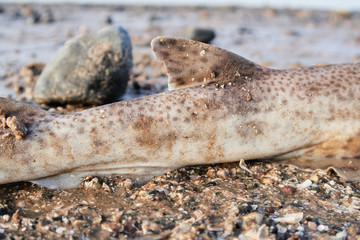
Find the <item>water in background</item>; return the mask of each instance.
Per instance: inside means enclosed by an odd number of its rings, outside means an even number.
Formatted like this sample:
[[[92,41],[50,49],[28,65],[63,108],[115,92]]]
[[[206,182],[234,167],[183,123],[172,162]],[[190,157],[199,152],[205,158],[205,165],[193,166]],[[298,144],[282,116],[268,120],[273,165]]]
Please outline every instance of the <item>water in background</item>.
[[[324,10],[351,11],[356,11],[360,10],[360,0],[221,0],[223,1],[215,0],[184,0],[180,1],[158,0],[85,0],[0,0],[0,3],[45,3],[49,4],[54,3],[58,3],[93,4],[109,4],[150,5],[189,5],[194,6],[198,5],[211,6],[226,6],[230,5],[235,6],[258,7],[289,8],[317,9]]]

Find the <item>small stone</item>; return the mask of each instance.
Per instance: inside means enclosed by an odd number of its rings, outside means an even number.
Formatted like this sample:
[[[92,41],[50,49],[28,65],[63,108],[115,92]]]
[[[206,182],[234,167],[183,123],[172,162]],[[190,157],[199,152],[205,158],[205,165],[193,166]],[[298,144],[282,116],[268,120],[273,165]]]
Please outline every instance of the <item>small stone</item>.
[[[294,188],[293,188],[289,186],[284,186],[286,187],[281,187],[280,190],[281,193],[287,195],[293,195],[295,191]]]
[[[275,209],[273,207],[269,206],[265,208],[266,212],[270,213],[274,213],[275,211]]]
[[[222,169],[218,170],[216,174],[217,174],[217,176],[223,179],[226,179],[229,175],[229,170],[227,169]]]
[[[336,184],[334,180],[330,180],[332,181],[329,181],[329,183],[331,186],[335,186],[335,184]]]
[[[99,179],[95,177],[96,178],[91,179],[91,181],[88,181],[84,183],[84,188],[87,189],[95,189],[97,190],[101,188],[103,186],[99,183]]]
[[[191,30],[189,38],[193,40],[205,43],[209,43],[214,39],[216,35],[214,30],[210,29],[199,28],[195,28]]]
[[[60,227],[58,228],[57,228],[55,232],[59,234],[63,234],[66,229],[65,227]]]
[[[328,226],[324,225],[319,225],[317,228],[318,231],[327,231],[329,229]]]
[[[264,184],[271,184],[275,181],[273,179],[269,178],[265,178],[262,180]]]
[[[125,179],[123,182],[123,186],[128,189],[131,189],[133,185],[133,181],[132,183],[131,179]]]
[[[250,213],[244,216],[243,217],[242,222],[243,220],[242,227],[245,232],[246,231],[261,223],[263,219],[263,215],[259,213],[255,212],[251,213]]]
[[[302,220],[303,216],[303,213],[301,212],[297,213],[295,213],[287,214],[282,217],[275,218],[273,219],[275,222],[279,222],[285,224],[294,224],[298,223]]]
[[[130,39],[126,30],[121,27],[107,27],[96,33],[92,34],[86,34],[79,38],[74,39],[63,46],[46,65],[39,78],[35,86],[34,93],[34,98],[37,103],[42,104],[55,105],[74,104],[99,105],[111,102],[116,101],[125,93],[132,66],[132,49]]]
[[[53,196],[52,192],[47,190],[46,190],[44,191],[40,194],[40,196],[41,198],[46,199],[51,199]]]
[[[24,208],[25,206],[26,205],[24,201],[20,201],[15,205],[20,208]]]
[[[346,239],[348,235],[345,231],[340,231],[342,232],[338,232],[336,235],[336,238],[340,240]]]
[[[2,215],[2,219],[6,222],[10,221],[10,215],[7,214],[3,216]]]
[[[159,225],[157,223],[153,222],[149,222],[148,220],[144,220],[141,225],[143,232],[144,235],[146,235],[153,232],[158,232],[159,230]]]
[[[309,179],[306,180],[302,183],[297,185],[297,188],[300,189],[304,189],[310,187],[312,185],[312,181]]]
[[[206,174],[207,176],[211,177],[215,177],[216,176],[215,171],[213,168],[209,168]]]
[[[101,189],[107,192],[111,192],[111,190],[109,186],[104,182],[103,183],[101,188],[103,188]]]
[[[308,228],[312,230],[312,231],[316,231],[317,229],[317,224],[315,222],[309,221],[307,224]]]

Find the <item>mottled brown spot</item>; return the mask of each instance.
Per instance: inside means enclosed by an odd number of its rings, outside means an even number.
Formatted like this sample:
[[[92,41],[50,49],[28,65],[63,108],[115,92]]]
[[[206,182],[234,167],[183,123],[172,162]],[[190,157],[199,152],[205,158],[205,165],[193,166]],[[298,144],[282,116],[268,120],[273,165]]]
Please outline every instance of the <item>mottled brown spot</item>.
[[[94,133],[93,134],[97,133],[97,128],[96,127],[92,127],[90,131],[90,133]]]
[[[77,130],[78,135],[79,134],[83,134],[84,132],[84,127],[79,127]]]

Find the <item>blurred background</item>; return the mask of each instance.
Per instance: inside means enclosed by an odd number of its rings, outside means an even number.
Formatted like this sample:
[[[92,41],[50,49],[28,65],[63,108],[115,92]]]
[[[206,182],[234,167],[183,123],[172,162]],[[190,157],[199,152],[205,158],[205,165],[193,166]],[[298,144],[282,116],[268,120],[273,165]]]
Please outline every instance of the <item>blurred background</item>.
[[[243,0],[224,0],[220,1],[214,0],[198,0],[194,1],[190,0],[175,1],[159,0],[151,0],[153,1],[145,0],[101,0],[54,0],[0,0],[0,2],[7,3],[44,3],[48,4],[53,3],[66,3],[89,4],[134,4],[157,5],[170,5],[174,6],[185,5],[193,5],[216,6],[235,6],[258,7],[294,8],[319,9],[325,10],[326,9],[349,10],[358,10],[360,7],[360,2],[356,0],[345,0],[341,1],[337,0],[319,0],[315,1],[311,0]]]

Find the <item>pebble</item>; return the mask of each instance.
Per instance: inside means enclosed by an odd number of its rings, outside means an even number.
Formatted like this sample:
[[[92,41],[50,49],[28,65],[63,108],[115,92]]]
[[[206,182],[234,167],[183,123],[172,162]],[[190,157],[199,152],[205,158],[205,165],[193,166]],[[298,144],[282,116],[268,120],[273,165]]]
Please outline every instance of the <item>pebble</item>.
[[[263,215],[259,213],[255,212],[253,212],[243,216],[242,222],[243,221],[242,225],[242,229],[245,231],[246,231],[261,223],[263,219]]]
[[[228,169],[221,169],[219,170],[218,170],[216,174],[217,174],[217,176],[223,179],[227,179],[230,173]]]
[[[318,231],[328,231],[328,226],[324,225],[319,225],[317,228]]]
[[[273,179],[269,178],[265,178],[262,180],[264,184],[271,184],[275,181]]]
[[[289,186],[286,186],[282,187],[279,189],[282,194],[289,195],[293,195],[295,191],[294,188],[293,188]]]
[[[317,224],[315,222],[311,221],[310,220],[307,224],[308,228],[314,231],[317,230]]]
[[[302,219],[304,214],[301,212],[297,212],[299,213],[295,213],[287,214],[282,217],[275,218],[273,219],[275,222],[279,222],[285,224],[294,224],[299,223]]]
[[[128,189],[131,189],[133,185],[133,181],[132,183],[131,179],[125,179],[123,183],[124,187]]]
[[[74,39],[64,45],[46,65],[39,78],[35,86],[34,93],[34,98],[37,103],[42,104],[55,105],[74,104],[99,105],[115,101],[125,93],[132,66],[132,49],[130,39],[126,30],[121,27],[106,27],[98,32],[91,34],[86,34],[79,38]]]
[[[304,189],[310,187],[312,185],[312,181],[308,179],[306,180],[300,184],[297,185],[297,188],[300,189]]]
[[[314,175],[311,176],[310,179],[312,182],[317,183],[319,181],[319,177],[318,176],[314,174]]]
[[[99,183],[99,179],[95,177],[96,178],[91,179],[91,181],[88,181],[84,182],[84,188],[87,189],[95,189],[97,190],[101,188],[103,186]]]
[[[338,232],[336,235],[336,238],[339,239],[346,239],[348,235],[345,231],[340,231],[342,232]]]
[[[20,201],[15,205],[20,208],[24,208],[25,206],[26,205],[24,201]]]
[[[63,234],[64,232],[65,230],[66,232],[66,228],[64,227],[61,227],[57,228],[55,232],[59,234]]]
[[[210,43],[216,36],[216,34],[214,30],[213,29],[199,28],[195,28],[191,29],[189,36],[190,39],[201,42],[206,43]]]

